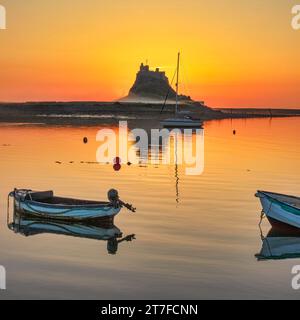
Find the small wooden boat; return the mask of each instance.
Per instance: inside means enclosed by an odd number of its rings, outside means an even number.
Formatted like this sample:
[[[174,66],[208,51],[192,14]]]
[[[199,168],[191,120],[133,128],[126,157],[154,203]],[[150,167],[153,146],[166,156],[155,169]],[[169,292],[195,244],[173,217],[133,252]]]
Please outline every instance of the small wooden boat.
[[[259,191],[256,193],[256,197],[260,198],[261,203],[263,208],[263,212],[267,217],[269,221],[273,226],[279,223],[283,223],[300,229],[300,197],[292,196],[276,193],[264,191]]]
[[[122,207],[125,207],[135,213],[135,209],[131,205],[123,202],[119,198],[118,192],[113,189],[108,192],[108,202],[100,201],[94,201],[74,199],[54,196],[53,191],[35,191],[24,189],[16,189],[8,195],[14,198],[14,206],[20,213],[31,216],[47,219],[51,219],[67,221],[84,221],[88,220],[111,219],[119,213]]]

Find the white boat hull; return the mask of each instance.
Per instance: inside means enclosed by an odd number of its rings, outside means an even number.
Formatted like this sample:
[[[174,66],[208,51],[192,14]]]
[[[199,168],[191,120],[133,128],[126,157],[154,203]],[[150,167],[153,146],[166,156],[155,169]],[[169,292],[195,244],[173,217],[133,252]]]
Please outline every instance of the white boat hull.
[[[111,202],[104,202],[86,201],[73,199],[53,197],[53,191],[45,192],[34,192],[27,190],[21,190],[15,189],[15,191],[9,194],[14,198],[14,207],[18,212],[22,214],[41,218],[62,220],[69,221],[78,221],[102,219],[111,219],[121,211],[121,205],[114,206]],[[54,202],[50,200],[55,198],[59,201]],[[44,201],[41,199],[44,198]]]
[[[161,125],[165,127],[180,128],[201,128],[203,123],[199,120],[183,119],[167,119],[162,121],[161,120]]]
[[[29,201],[15,200],[15,208],[19,211],[25,214],[29,214],[35,216],[46,217],[55,219],[68,220],[77,220],[94,219],[112,217],[116,215],[120,212],[121,208],[115,208],[109,205],[100,207],[87,207],[87,206],[80,208],[69,208],[65,206],[53,206],[44,204],[42,205],[34,201]]]

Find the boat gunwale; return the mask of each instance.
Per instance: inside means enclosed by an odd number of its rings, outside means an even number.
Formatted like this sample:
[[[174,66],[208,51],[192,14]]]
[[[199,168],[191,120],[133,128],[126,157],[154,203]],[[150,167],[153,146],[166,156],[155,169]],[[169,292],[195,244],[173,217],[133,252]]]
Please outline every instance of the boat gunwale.
[[[85,209],[83,208],[93,209],[102,208],[113,207],[112,203],[108,201],[102,201],[86,200],[71,198],[57,196],[53,195],[53,197],[45,199],[44,201],[35,200],[26,198],[27,197],[23,198],[20,194],[16,193],[14,195],[13,193],[14,200],[25,204],[38,206],[46,208],[72,209]],[[45,202],[49,199],[55,199],[58,201],[62,201],[62,203],[57,203]],[[74,203],[75,204],[69,203],[71,204],[63,203],[64,199],[66,201],[74,201],[79,202],[78,204]],[[79,203],[82,202],[82,204]]]
[[[300,207],[294,206],[290,204],[287,202],[279,200],[275,197],[271,196],[271,194],[279,196],[282,196],[291,198],[295,199],[300,200],[300,197],[294,196],[283,194],[273,192],[263,191],[258,190],[257,192],[262,194],[268,198],[272,199],[273,200],[278,203],[283,204],[293,209],[300,211]],[[260,198],[259,194],[258,197]]]
[[[300,197],[292,195],[283,194],[274,192],[264,191],[259,190],[256,192],[261,193],[270,197],[271,197],[270,194],[274,194],[275,195],[288,197],[293,198],[299,200],[300,200]]]
[[[75,209],[79,209],[89,207],[87,208],[92,208],[97,209],[95,208],[113,207],[113,205],[109,202],[100,202],[97,204],[84,204],[80,205],[72,204],[74,205],[62,204],[53,204],[45,202],[40,202],[35,200],[31,200],[25,199],[24,200],[20,199],[16,199],[16,200],[21,202],[40,206],[50,208],[48,207]],[[66,199],[72,200],[72,198],[63,198]]]

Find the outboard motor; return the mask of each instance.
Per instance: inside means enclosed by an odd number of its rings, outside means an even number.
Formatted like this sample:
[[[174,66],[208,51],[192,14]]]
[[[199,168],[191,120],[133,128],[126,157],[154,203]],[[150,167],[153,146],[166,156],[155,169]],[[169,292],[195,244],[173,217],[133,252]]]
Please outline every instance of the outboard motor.
[[[133,212],[137,211],[136,210],[131,204],[126,203],[121,200],[120,201],[119,195],[117,190],[113,189],[112,189],[108,191],[108,198],[111,204],[116,208],[120,207],[124,207]]]
[[[117,190],[113,189],[112,189],[108,191],[108,199],[115,208],[118,208],[120,206],[119,199],[119,195]]]

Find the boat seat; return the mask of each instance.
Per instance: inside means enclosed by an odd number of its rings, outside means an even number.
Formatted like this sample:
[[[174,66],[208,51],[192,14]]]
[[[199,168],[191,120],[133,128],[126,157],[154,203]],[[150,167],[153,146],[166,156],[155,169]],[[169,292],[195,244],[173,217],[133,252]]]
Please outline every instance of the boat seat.
[[[35,201],[45,200],[46,199],[53,198],[54,194],[53,191],[45,191],[41,192],[30,192],[27,196],[28,199],[30,199],[30,198]]]

